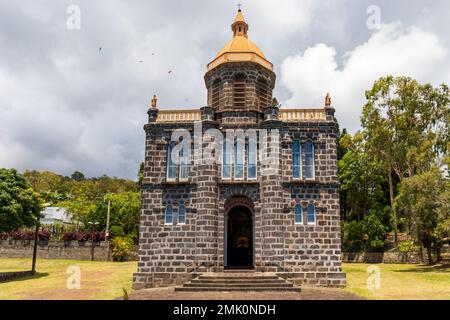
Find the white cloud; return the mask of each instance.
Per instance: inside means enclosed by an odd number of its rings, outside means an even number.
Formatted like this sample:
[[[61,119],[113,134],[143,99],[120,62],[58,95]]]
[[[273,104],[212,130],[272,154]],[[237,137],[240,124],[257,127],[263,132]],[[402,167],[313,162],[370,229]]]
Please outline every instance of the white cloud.
[[[89,175],[107,174],[133,178],[144,155],[144,132],[141,128],[147,119],[146,110],[154,93],[158,94],[158,105],[161,109],[198,108],[206,104],[206,93],[203,78],[208,63],[231,36],[230,27],[237,9],[235,2],[202,0],[180,1],[155,0],[134,2],[78,0],[81,11],[81,30],[69,31],[66,26],[68,0],[24,0],[19,2],[0,1],[0,167],[15,167],[19,169],[50,170],[65,174],[80,170]],[[276,68],[279,81],[274,94],[281,99],[287,95],[285,87],[293,93],[288,102],[292,107],[313,107],[322,104],[325,91],[332,92],[341,122],[357,126],[363,92],[380,73],[422,70],[420,77],[447,81],[442,74],[449,64],[440,50],[442,46],[434,35],[420,30],[384,29],[361,46],[357,46],[365,37],[365,6],[361,0],[324,1],[304,0],[245,0],[243,4],[243,13],[250,26],[250,38],[257,43]],[[440,41],[446,41],[448,21],[443,13],[448,12],[448,0],[434,1],[430,11],[434,15],[442,14],[442,19],[431,19],[426,25],[420,24],[423,14],[407,23],[411,25],[419,25],[440,35]],[[382,12],[391,12],[403,20],[426,0],[414,0],[406,13],[403,5],[385,1]],[[306,43],[330,42],[340,50],[354,49],[346,56],[343,68],[335,51],[326,45],[318,45],[294,56],[296,48],[305,48]],[[293,55],[284,61],[282,73],[277,70],[287,54]],[[414,69],[403,61],[414,61]],[[429,61],[437,61],[443,65],[436,66]]]
[[[305,0],[301,1],[295,0],[285,0],[281,1],[267,0],[254,0],[247,3],[243,9],[245,15],[255,16],[252,22],[251,29],[254,24],[260,33],[264,27],[273,35],[281,36],[284,34],[299,31],[306,31],[310,26],[313,19],[314,6],[315,2],[311,0]]]
[[[345,127],[352,131],[359,127],[359,119],[365,99],[364,94],[379,77],[391,74],[395,76],[405,75],[415,78],[422,82],[429,82],[435,85],[449,81],[448,52],[435,34],[414,27],[404,28],[400,23],[384,24],[380,30],[372,34],[369,40],[344,54],[342,67],[338,66],[337,54],[335,49],[324,44],[318,44],[307,49],[302,53],[285,58],[281,67],[281,83],[293,94],[286,102],[286,107],[316,107],[323,106],[323,99],[327,91],[331,93],[341,127]]]

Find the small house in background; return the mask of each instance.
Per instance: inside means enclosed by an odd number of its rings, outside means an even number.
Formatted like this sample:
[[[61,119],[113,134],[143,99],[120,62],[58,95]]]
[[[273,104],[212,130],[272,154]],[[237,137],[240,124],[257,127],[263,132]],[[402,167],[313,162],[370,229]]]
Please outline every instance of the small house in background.
[[[40,221],[42,225],[51,225],[56,223],[65,224],[72,224],[72,217],[71,215],[66,209],[58,207],[46,207],[41,213],[41,217],[42,217]]]

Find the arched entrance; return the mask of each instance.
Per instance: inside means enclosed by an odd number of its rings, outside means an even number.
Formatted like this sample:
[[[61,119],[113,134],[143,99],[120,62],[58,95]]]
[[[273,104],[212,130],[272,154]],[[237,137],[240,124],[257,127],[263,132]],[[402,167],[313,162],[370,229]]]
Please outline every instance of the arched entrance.
[[[243,197],[239,197],[230,199],[227,206],[225,221],[225,268],[230,269],[252,269],[254,266],[254,233],[253,208],[253,204],[250,199]]]

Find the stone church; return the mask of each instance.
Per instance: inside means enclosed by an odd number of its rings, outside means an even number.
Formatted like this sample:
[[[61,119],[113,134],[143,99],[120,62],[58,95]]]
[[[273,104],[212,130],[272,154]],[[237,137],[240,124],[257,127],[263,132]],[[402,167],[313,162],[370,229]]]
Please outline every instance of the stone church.
[[[155,95],[148,111],[148,122],[144,127],[146,135],[144,177],[142,187],[138,272],[133,275],[133,285],[135,289],[183,284],[200,274],[217,273],[240,270],[248,272],[275,274],[294,283],[322,286],[345,286],[345,276],[341,267],[341,246],[336,144],[337,123],[328,93],[324,105],[314,109],[295,109],[281,108],[272,97],[276,79],[272,64],[248,36],[249,27],[240,9],[232,25],[232,38],[208,65],[204,78],[207,91],[207,106],[192,110],[159,110]],[[235,130],[257,133],[225,140],[209,159],[206,150],[210,140],[203,138],[206,132],[224,133]],[[174,151],[185,139],[174,138],[173,132],[181,129],[191,134],[195,139],[189,157],[181,155],[175,162]],[[271,154],[270,161],[264,161],[264,153]]]

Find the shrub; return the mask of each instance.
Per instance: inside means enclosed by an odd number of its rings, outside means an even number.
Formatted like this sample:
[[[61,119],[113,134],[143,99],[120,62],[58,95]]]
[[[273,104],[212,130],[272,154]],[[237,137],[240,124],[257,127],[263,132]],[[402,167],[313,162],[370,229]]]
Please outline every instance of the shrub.
[[[48,241],[50,238],[50,232],[47,230],[40,230],[38,233],[38,240],[41,241]]]
[[[15,231],[7,233],[4,234],[5,240],[7,239],[18,240],[33,240],[34,238],[34,232],[30,231]]]
[[[125,233],[122,226],[116,225],[112,226],[111,227],[111,231],[110,229],[111,237],[124,237],[125,235]]]
[[[410,240],[412,241],[403,241],[399,243],[398,248],[400,252],[404,252],[407,253],[411,252],[415,252],[419,250],[419,246],[414,243],[414,241]]]
[[[24,231],[20,232],[20,234],[21,240],[25,240],[26,241],[30,240],[34,240],[35,234],[35,232],[29,231]],[[39,234],[38,235],[39,237]]]
[[[83,241],[87,241],[89,238],[89,234],[84,232],[79,232],[75,235],[77,236],[77,240],[83,242]]]
[[[93,240],[96,241],[104,241],[105,239],[105,233],[103,232],[96,231],[95,233],[94,231]]]
[[[111,241],[112,245],[112,256],[115,262],[116,261],[126,261],[129,255],[133,250],[134,244],[133,246],[133,241],[131,238],[127,237],[116,237]]]
[[[66,241],[74,241],[78,240],[79,241],[86,241],[91,240],[92,236],[92,233],[79,231],[81,232],[65,232],[63,235],[63,240]],[[103,241],[105,240],[105,236],[104,232],[95,231],[93,237],[95,242],[96,241]]]
[[[387,232],[386,228],[382,223],[376,214],[369,214],[363,219],[362,224],[362,230],[367,239],[366,246],[366,250],[373,250],[377,251],[382,250],[384,246],[384,242],[387,237]]]
[[[65,232],[63,236],[64,241],[74,241],[78,239],[77,236],[78,235],[74,232]]]
[[[370,249],[374,251],[382,251],[384,247],[384,241],[383,241],[379,239],[375,239],[375,240],[370,241]]]
[[[355,252],[359,251],[363,249],[364,245],[362,226],[361,222],[353,221],[348,222],[343,222],[342,227],[342,242],[344,251]]]
[[[383,224],[377,214],[373,213],[369,213],[362,221],[358,221],[342,222],[342,246],[344,251],[354,252],[363,251],[381,251],[384,247],[384,242],[388,235],[387,229]]]
[[[9,233],[9,238],[13,240],[22,240],[23,238],[21,232],[17,231],[13,231]]]

